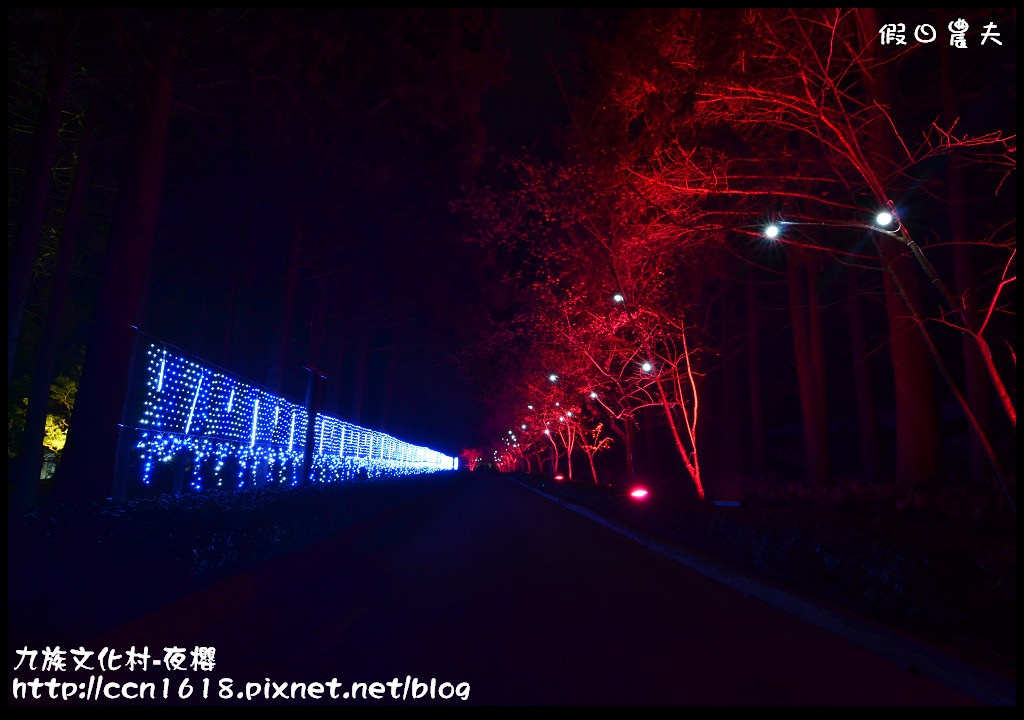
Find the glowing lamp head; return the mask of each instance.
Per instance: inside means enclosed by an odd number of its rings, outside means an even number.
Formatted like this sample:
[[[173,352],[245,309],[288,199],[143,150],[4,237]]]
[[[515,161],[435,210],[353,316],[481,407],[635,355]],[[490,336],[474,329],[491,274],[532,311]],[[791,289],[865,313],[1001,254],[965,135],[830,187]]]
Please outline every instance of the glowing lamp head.
[[[592,391],[590,394],[590,398],[592,399],[596,399],[598,396],[596,392]]]
[[[879,226],[884,227],[888,227],[893,221],[893,217],[891,213],[883,211],[879,213],[876,217],[876,222]]]
[[[632,499],[636,500],[642,500],[648,497],[648,490],[642,487],[638,486],[631,490],[629,494]]]
[[[644,362],[641,367],[642,371],[645,372],[650,372],[653,368],[652,364],[648,362]]]
[[[622,303],[624,300],[624,296],[620,293],[616,293],[613,297],[614,302],[618,303]]]
[[[773,224],[767,227],[764,233],[767,238],[772,239],[776,238],[779,234],[780,231],[778,226]]]
[[[558,380],[558,376],[556,374],[552,373],[553,374],[550,374],[548,378],[550,382],[555,382]]]
[[[527,429],[527,425],[526,424],[522,424],[521,427],[521,429]]]

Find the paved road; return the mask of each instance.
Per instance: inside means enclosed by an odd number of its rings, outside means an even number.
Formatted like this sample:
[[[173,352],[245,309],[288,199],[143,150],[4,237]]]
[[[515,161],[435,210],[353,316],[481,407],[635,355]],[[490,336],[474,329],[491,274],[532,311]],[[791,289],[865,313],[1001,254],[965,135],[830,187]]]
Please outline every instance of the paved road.
[[[210,678],[230,677],[235,683],[274,681],[388,681],[396,677],[470,684],[469,703],[485,705],[963,705],[977,701],[703,576],[508,480],[469,476],[422,503],[404,507],[353,530],[207,588],[96,639],[94,646],[166,645],[215,647],[217,665]]]

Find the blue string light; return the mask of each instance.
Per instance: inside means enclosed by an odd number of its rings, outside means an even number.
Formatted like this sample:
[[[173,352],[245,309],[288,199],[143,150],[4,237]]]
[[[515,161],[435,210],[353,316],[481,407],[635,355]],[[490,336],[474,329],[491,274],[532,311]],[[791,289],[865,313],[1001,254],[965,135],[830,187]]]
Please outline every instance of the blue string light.
[[[198,491],[225,483],[224,471],[230,459],[237,467],[237,475],[230,480],[240,488],[268,482],[298,485],[304,447],[296,447],[295,437],[304,438],[308,421],[305,408],[187,358],[169,352],[166,347],[150,343],[145,378],[146,394],[134,426],[125,425],[135,432],[143,484],[150,485],[159,463],[190,459],[191,469],[190,487]],[[320,482],[342,481],[363,474],[372,477],[407,475],[458,469],[458,459],[424,447],[412,445],[385,434],[318,413],[314,420],[313,480]]]

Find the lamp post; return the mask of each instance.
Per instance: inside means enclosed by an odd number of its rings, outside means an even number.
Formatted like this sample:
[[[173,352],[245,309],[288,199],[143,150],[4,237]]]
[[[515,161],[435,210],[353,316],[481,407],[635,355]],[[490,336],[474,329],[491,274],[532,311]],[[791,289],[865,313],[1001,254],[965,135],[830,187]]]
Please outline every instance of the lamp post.
[[[685,328],[685,321],[681,321],[679,327],[681,331],[682,358],[685,363],[685,371],[692,393],[692,406],[688,407],[680,393],[671,403],[663,383],[660,370],[653,363],[657,358],[651,347],[647,334],[641,334],[641,344],[646,356],[639,368],[642,373],[651,375],[653,384],[657,389],[657,394],[679,455],[688,473],[700,500],[705,500],[705,492],[701,478],[696,437],[697,417],[697,388],[691,363]],[[626,300],[624,293],[620,291],[613,295],[613,301],[623,307],[631,324],[635,324],[635,317]],[[689,450],[684,443],[673,411],[673,407],[681,407],[686,434],[690,445]],[[667,360],[665,364],[673,369],[675,385],[682,387],[679,375],[680,355]],[[670,379],[669,387],[674,386]]]
[[[307,386],[306,403],[307,423],[304,444],[303,464],[300,482],[305,483],[312,482],[311,474],[313,462],[313,456],[315,444],[315,420],[320,408],[322,393],[322,381],[329,376],[324,372],[311,364],[303,367],[309,374]]]
[[[949,310],[957,315],[967,326],[962,308],[958,307],[945,285],[936,273],[934,268],[924,255],[917,243],[913,240],[899,219],[891,202],[890,207],[877,213],[874,223],[834,221],[788,221],[780,220],[767,226],[764,230],[765,237],[777,240],[786,226],[814,226],[830,228],[841,227],[860,229],[882,234],[894,238],[909,249],[931,283],[935,286]]]
[[[893,202],[889,200],[887,208],[879,211],[874,218],[874,223],[833,221],[778,221],[767,226],[764,230],[765,237],[776,241],[786,226],[846,227],[860,229],[887,236],[894,239],[909,249],[915,260],[942,299],[946,307],[960,322],[960,329],[971,336],[988,367],[989,373],[1011,422],[1016,425],[1015,407],[1009,399],[1009,394],[994,368],[991,351],[981,333],[973,331],[966,315],[965,308],[954,301],[951,294],[906,228],[900,221]],[[1015,515],[1015,503],[1004,479],[1005,475],[996,454],[979,422],[951,376],[919,314],[912,304],[898,278],[893,273],[892,278],[919,330],[926,346],[947,385],[956,398],[971,426],[984,446],[997,479]],[[879,250],[884,262],[886,256]]]

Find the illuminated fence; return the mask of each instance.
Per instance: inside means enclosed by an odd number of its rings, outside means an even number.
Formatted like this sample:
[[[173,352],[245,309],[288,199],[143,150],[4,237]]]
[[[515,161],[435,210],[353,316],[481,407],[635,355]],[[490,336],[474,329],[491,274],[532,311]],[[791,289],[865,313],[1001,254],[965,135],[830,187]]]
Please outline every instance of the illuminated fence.
[[[196,490],[232,484],[240,488],[273,482],[296,485],[301,481],[308,416],[305,408],[170,350],[164,345],[151,341],[143,358],[145,385],[137,393],[140,397],[125,425],[143,484],[150,485],[165,463],[177,467],[176,473]],[[314,419],[312,474],[314,481],[333,482],[364,474],[369,477],[396,476],[457,469],[459,460],[429,449],[404,442],[394,437],[318,413]]]

